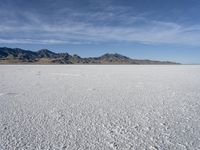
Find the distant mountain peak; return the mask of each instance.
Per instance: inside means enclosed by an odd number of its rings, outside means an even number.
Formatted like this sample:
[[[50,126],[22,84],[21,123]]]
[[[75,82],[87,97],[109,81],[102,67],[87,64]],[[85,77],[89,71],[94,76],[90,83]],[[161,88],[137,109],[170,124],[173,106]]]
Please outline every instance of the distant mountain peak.
[[[57,56],[57,54],[47,49],[42,49],[38,51],[37,50],[38,57],[43,58],[56,58]]]
[[[102,57],[111,57],[122,58],[131,59],[123,55],[116,53],[107,53],[101,56]]]
[[[55,53],[47,49],[41,49],[37,51],[40,53],[40,52],[49,53]]]

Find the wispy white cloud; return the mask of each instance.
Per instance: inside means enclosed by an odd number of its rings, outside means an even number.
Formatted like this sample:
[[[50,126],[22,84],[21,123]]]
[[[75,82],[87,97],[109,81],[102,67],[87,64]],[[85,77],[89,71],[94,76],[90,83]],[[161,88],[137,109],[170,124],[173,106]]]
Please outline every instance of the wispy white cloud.
[[[0,43],[4,43],[39,44],[67,44],[65,43],[77,44],[99,42],[135,42],[147,44],[169,44],[192,45],[200,46],[200,33],[200,26],[196,25],[186,26],[172,22],[168,22],[150,19],[142,15],[138,15],[129,14],[129,8],[119,7],[108,7],[102,12],[97,12],[93,13],[87,12],[86,13],[73,11],[72,9],[62,9],[55,14],[55,17],[59,18],[58,21],[46,20],[37,14],[35,14],[28,12],[19,12],[16,15],[9,12],[9,16],[18,18],[11,22],[5,20],[0,23]],[[22,16],[25,21],[20,23],[19,16]],[[5,15],[7,11],[3,10]],[[63,14],[67,14],[66,18]]]
[[[68,42],[66,41],[57,40],[51,39],[46,40],[40,39],[42,40],[28,39],[0,39],[0,43],[11,44],[60,44]]]

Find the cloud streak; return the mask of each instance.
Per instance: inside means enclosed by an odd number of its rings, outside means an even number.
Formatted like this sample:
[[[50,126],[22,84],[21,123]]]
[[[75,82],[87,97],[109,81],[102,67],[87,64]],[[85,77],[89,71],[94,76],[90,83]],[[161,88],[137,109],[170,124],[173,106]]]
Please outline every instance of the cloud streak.
[[[106,7],[105,11],[99,12],[83,12],[75,11],[69,8],[65,9],[66,8],[61,9],[54,14],[55,20],[51,20],[50,17],[46,19],[42,16],[36,13],[23,11],[9,12],[4,9],[1,10],[4,16],[8,15],[9,16],[6,20],[5,16],[0,23],[0,43],[6,43],[10,44],[14,43],[23,44],[69,44],[67,43],[76,44],[93,43],[116,42],[135,42],[147,44],[170,44],[191,45],[200,46],[199,39],[200,41],[200,26],[196,25],[186,26],[172,22],[162,21],[158,20],[150,19],[140,14],[134,15],[129,13],[129,8],[123,7]],[[10,18],[13,21],[9,21]],[[23,18],[23,20],[19,18]]]

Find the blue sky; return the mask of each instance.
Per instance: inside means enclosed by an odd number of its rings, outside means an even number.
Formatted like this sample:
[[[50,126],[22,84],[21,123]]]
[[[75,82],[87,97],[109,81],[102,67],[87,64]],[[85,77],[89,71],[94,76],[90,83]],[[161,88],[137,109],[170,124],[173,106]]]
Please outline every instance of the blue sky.
[[[72,54],[77,54],[84,57],[91,56],[98,56],[104,53],[110,52],[115,53],[120,53],[128,56],[134,58],[164,60],[168,60],[186,63],[200,63],[200,0],[100,0],[14,0],[0,0],[0,46],[13,47],[18,47],[31,50],[36,50],[46,48],[58,52],[68,52]]]

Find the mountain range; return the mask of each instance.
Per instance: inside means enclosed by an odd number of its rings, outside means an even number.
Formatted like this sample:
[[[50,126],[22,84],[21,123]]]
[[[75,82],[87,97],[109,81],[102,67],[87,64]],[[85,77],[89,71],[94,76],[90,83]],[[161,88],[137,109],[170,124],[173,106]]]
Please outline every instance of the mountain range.
[[[116,53],[114,54],[107,53],[99,57],[91,57],[83,58],[77,55],[71,55],[67,53],[56,53],[51,51],[47,49],[42,49],[38,51],[22,50],[24,49],[17,48],[13,48],[1,47],[0,50],[0,64],[179,64],[179,63],[168,61],[161,61],[149,60],[133,59]]]

